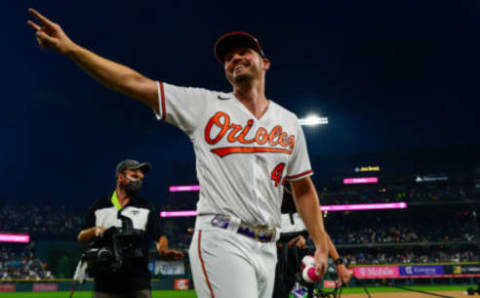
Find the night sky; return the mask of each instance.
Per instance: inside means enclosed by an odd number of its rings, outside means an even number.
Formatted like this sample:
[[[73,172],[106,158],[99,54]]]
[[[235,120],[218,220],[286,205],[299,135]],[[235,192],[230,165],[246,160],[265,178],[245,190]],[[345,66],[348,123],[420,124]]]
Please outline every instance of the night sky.
[[[68,59],[50,51],[42,51],[36,43],[33,30],[25,24],[31,18],[26,9],[33,7],[62,26],[71,39],[105,57],[129,66],[151,78],[179,85],[226,91],[232,90],[213,54],[213,44],[220,35],[232,31],[245,31],[257,36],[273,66],[267,73],[266,96],[303,117],[315,113],[329,118],[329,126],[305,128],[310,156],[322,156],[339,153],[377,152],[426,147],[442,147],[454,144],[479,144],[478,131],[479,126],[480,1],[315,1],[310,2],[246,1],[11,1],[1,4],[2,56],[2,141],[0,163],[4,177],[0,183],[2,201],[61,201],[66,203],[84,201],[88,204],[113,187],[114,166],[120,160],[128,157],[152,162],[153,171],[147,181],[146,193],[157,200],[167,190],[169,173],[179,171],[177,163],[193,164],[194,156],[189,139],[178,129],[156,120],[151,111],[137,102],[102,87]],[[182,184],[196,182],[189,167]]]

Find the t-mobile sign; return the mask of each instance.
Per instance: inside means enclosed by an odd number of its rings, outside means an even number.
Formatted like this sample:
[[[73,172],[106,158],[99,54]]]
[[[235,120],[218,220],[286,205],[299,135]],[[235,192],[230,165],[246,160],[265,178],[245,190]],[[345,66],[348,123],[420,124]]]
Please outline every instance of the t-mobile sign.
[[[359,279],[376,279],[391,278],[395,278],[399,276],[399,267],[397,266],[367,266],[363,267],[354,267],[354,276]]]

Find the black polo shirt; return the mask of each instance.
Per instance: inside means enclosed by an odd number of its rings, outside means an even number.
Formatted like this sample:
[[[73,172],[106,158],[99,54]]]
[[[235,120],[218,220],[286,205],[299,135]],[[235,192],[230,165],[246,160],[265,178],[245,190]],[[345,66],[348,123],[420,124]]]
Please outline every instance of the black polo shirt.
[[[122,223],[118,216],[119,212],[132,220],[134,229],[143,230],[144,234],[142,243],[139,243],[144,249],[145,258],[125,263],[122,271],[95,278],[95,291],[117,293],[123,293],[137,290],[150,289],[150,273],[148,269],[148,250],[151,240],[157,242],[162,234],[162,229],[159,212],[158,214],[152,204],[139,197],[132,198],[130,202],[119,211],[112,203],[111,195],[96,201],[89,210],[85,218],[82,230],[96,226],[108,228],[113,227],[121,227]]]

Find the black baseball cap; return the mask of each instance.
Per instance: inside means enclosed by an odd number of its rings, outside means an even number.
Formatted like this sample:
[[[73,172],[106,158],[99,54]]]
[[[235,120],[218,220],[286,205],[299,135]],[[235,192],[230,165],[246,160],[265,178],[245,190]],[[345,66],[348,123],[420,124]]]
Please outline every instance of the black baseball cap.
[[[135,160],[130,159],[126,159],[118,163],[116,167],[116,175],[130,169],[140,169],[144,174],[150,172],[152,167],[151,166],[148,162],[145,162],[141,163]]]
[[[265,58],[265,55],[259,42],[257,38],[250,34],[245,32],[231,32],[221,36],[215,43],[214,48],[214,52],[215,56],[220,63],[224,64],[225,55],[233,48],[238,46],[251,48],[252,49],[259,53],[262,58]]]

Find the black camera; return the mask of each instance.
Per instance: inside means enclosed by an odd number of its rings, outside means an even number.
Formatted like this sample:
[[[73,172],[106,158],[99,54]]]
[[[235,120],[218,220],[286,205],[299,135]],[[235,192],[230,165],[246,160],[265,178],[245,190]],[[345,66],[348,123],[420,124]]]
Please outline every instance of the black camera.
[[[122,223],[122,228],[111,227],[105,231],[102,237],[94,241],[86,252],[87,268],[87,272],[90,276],[95,277],[111,273],[119,272],[125,269],[126,264],[137,259],[145,258],[146,254],[144,244],[144,231],[133,228],[133,224],[131,219],[120,214],[119,212],[118,217]]]

